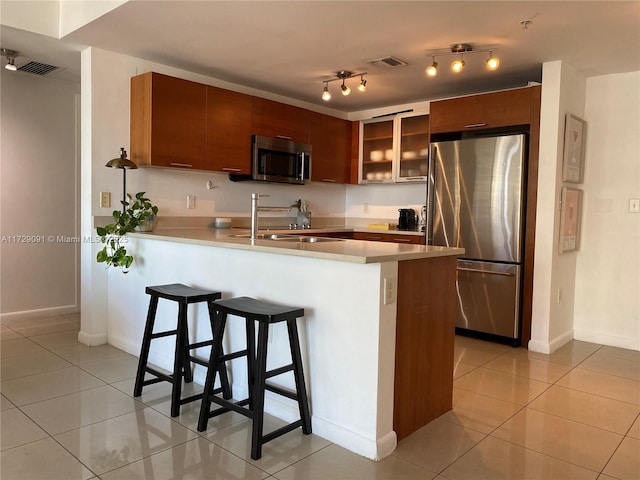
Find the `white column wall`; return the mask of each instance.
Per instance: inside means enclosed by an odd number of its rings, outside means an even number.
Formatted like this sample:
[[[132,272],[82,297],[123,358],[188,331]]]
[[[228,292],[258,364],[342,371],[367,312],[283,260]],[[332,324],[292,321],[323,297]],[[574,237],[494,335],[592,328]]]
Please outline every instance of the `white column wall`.
[[[534,351],[549,353],[573,339],[573,321],[576,263],[577,252],[559,253],[560,195],[562,184],[562,167],[565,117],[568,112],[584,119],[585,78],[568,64],[559,61],[543,64],[543,76],[537,206],[532,321],[532,335],[528,347]]]

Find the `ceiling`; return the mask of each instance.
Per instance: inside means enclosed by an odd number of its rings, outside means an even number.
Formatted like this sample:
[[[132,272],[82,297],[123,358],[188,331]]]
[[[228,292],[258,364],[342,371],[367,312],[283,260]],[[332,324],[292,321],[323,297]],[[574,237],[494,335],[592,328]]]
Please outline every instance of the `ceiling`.
[[[525,85],[530,81],[541,81],[542,63],[558,60],[565,61],[587,76],[640,70],[640,1],[634,1],[363,1],[170,1],[137,0],[128,2],[59,40],[5,27],[2,31],[2,47],[20,51],[24,60],[31,59],[63,66],[56,74],[59,78],[79,80],[80,50],[86,46],[93,46],[207,75],[215,78],[347,112]],[[436,59],[441,67],[436,78],[426,78],[424,70],[432,61],[430,50],[444,51],[457,43],[469,43],[479,50],[491,45],[502,63],[496,72],[488,72],[484,66],[486,53],[465,55],[466,66],[462,73],[454,74],[448,70],[452,56]],[[332,79],[340,69],[367,73],[367,93],[356,91],[359,79],[346,80],[353,92],[347,97],[340,96],[338,80],[328,84],[333,96],[329,103],[320,99],[324,81]],[[407,66],[392,68],[368,63],[383,56],[392,56],[407,62]],[[527,29],[520,24],[522,20],[530,20]]]

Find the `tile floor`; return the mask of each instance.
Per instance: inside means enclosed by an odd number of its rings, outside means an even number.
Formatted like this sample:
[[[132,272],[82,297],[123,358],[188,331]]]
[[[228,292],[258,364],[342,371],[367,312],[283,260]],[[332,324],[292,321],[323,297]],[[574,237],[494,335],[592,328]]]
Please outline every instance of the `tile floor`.
[[[78,315],[3,322],[0,326],[1,351],[0,476],[2,480],[147,479],[346,479],[422,479],[455,480],[472,479],[640,479],[640,352],[574,341],[549,356],[461,337],[455,340],[454,409],[400,442],[394,453],[380,462],[369,461],[317,436],[306,436],[293,432],[266,444],[262,460],[254,461],[249,458],[249,421],[233,412],[211,420],[206,435],[196,432],[198,402],[185,406],[176,420],[169,418],[169,385],[164,383],[146,387],[140,402],[131,396],[137,358],[110,346],[87,347],[77,343]],[[282,423],[269,416],[269,429]]]

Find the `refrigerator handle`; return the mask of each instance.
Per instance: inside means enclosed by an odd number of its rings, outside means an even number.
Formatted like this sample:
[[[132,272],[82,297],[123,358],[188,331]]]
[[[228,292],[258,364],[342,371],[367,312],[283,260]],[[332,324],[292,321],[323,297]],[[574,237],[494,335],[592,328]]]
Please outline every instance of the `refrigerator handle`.
[[[464,271],[476,273],[488,274],[495,275],[510,276],[512,277],[516,275],[513,273],[496,271],[477,269],[458,267],[457,270],[460,271]]]
[[[435,180],[434,176],[435,166],[435,161],[437,154],[437,144],[430,144],[430,148],[428,161],[428,165],[426,201],[426,218],[425,223],[426,235],[426,245],[433,245],[433,217],[435,196]]]

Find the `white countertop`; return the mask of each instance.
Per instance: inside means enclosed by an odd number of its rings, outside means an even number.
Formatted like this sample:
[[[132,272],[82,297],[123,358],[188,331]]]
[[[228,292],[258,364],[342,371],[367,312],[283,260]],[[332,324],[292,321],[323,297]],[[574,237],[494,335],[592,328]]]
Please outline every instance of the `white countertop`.
[[[150,233],[130,233],[132,238],[169,241],[179,243],[262,252],[365,264],[418,259],[447,256],[456,256],[464,253],[464,249],[459,248],[354,240],[321,241],[316,243],[261,239],[254,240],[231,236],[249,234],[249,230],[241,229],[185,228],[159,228]],[[296,235],[294,230],[261,230],[260,233]],[[315,232],[311,229],[303,231],[306,236]]]

